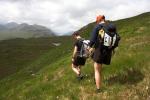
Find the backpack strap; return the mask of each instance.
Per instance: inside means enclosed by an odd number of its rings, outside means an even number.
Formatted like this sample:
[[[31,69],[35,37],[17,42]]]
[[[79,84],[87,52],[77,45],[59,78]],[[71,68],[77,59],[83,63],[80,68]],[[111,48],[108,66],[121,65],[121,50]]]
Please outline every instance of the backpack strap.
[[[113,42],[113,40],[114,42],[113,37],[111,37],[112,40],[110,46],[107,48],[111,49],[112,47]]]
[[[82,57],[83,53],[82,47],[83,49],[83,43],[84,39],[82,38],[78,39],[78,42],[81,43],[82,43],[81,48],[79,52],[79,57]]]
[[[104,40],[105,32],[106,32],[106,28],[105,27],[106,23],[102,23],[104,24],[101,24],[101,28],[98,33],[99,39],[99,43],[102,44],[103,44]]]
[[[77,40],[80,42],[83,42],[84,40],[85,39],[81,38]]]

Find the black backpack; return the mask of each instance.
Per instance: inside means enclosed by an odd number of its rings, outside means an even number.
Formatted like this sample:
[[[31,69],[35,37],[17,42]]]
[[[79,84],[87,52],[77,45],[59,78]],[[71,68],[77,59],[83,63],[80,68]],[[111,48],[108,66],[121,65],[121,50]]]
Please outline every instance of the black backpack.
[[[116,26],[112,23],[107,23],[109,22],[102,24],[102,28],[100,29],[98,34],[100,43],[104,48],[111,49],[116,49],[114,48],[118,47],[119,41],[120,41],[120,37],[118,33],[116,31]]]

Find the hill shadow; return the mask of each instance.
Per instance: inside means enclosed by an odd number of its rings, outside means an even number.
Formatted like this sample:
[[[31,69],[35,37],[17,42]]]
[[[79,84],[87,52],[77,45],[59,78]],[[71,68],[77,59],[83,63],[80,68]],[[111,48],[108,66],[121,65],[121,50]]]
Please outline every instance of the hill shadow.
[[[112,85],[116,83],[123,84],[121,85],[127,84],[131,84],[129,85],[135,84],[136,86],[136,84],[144,79],[144,75],[142,74],[140,70],[133,68],[131,69],[126,69],[124,74],[122,73],[117,74],[117,76],[110,77],[109,79],[105,80],[105,81],[108,85]]]

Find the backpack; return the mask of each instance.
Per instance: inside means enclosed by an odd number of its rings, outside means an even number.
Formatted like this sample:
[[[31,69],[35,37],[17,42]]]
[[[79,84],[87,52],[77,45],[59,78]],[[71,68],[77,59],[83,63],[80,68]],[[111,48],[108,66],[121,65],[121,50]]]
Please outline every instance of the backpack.
[[[90,41],[88,40],[87,40],[82,39],[78,41],[82,43],[81,48],[81,49],[78,54],[78,57],[84,58],[88,58],[89,57],[89,53],[87,49],[89,45]]]
[[[106,24],[102,24],[102,28],[100,29],[98,34],[100,43],[102,46],[108,49],[115,49],[118,45],[120,40],[120,36],[119,35],[116,31],[116,28],[114,24],[112,23],[104,23]]]

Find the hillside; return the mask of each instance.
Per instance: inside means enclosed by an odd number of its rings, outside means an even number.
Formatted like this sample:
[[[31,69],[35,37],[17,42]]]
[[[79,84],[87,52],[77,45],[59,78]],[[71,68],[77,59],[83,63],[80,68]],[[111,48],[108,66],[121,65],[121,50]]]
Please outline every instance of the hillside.
[[[60,43],[60,46],[63,46],[64,43],[66,43],[63,39],[69,38],[64,36],[62,37],[58,37],[52,38],[54,37],[44,38],[39,38],[21,39],[16,39],[4,40],[0,42],[0,75],[0,79],[4,78],[14,73],[27,66],[35,60],[37,59],[44,54],[48,52],[51,52],[52,55],[54,51],[57,47],[58,48],[55,44],[56,43]],[[58,56],[57,54],[56,56]]]
[[[24,39],[28,38],[32,38],[45,37],[54,36],[55,34],[54,32],[49,29],[45,27],[40,25],[35,25],[37,24],[33,25],[30,25],[26,23],[19,24],[14,22],[12,22],[5,24],[1,24],[0,27],[0,40],[12,39],[19,38],[24,38]]]
[[[83,73],[85,77],[83,81],[77,81],[75,75],[72,70],[71,66],[72,42],[71,37],[63,37],[53,38],[51,39],[61,40],[62,45],[53,48],[43,52],[41,55],[34,59],[28,64],[28,60],[25,65],[25,66],[21,68],[13,74],[8,74],[10,75],[0,80],[0,99],[3,100],[121,100],[119,99],[128,100],[150,100],[150,75],[149,77],[150,69],[150,61],[149,63],[150,55],[150,44],[149,46],[150,40],[150,13],[145,13],[131,18],[128,18],[113,22],[118,26],[118,33],[122,36],[121,42],[119,46],[116,51],[116,54],[113,56],[111,65],[109,66],[103,65],[103,87],[105,88],[105,92],[98,94],[94,93],[95,85],[93,79],[93,69],[92,60],[88,59],[86,64],[83,68]],[[94,26],[94,23],[91,23],[80,30],[82,36],[88,38]],[[27,40],[25,44],[30,44],[31,41]],[[33,50],[32,53],[37,50],[38,51],[39,49]],[[4,41],[7,45],[8,41]],[[33,44],[30,48],[34,48]],[[5,57],[9,55],[3,55]],[[21,59],[17,57],[16,59]],[[11,44],[13,40],[12,39]]]

